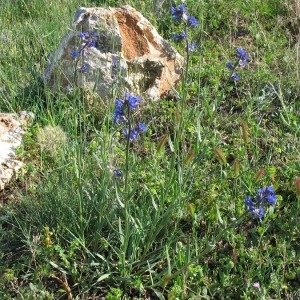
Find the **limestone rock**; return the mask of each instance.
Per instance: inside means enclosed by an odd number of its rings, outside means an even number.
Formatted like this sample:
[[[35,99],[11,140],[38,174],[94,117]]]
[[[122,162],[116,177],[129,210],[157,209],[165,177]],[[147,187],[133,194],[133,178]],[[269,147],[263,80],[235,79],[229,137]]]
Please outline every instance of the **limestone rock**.
[[[86,88],[90,88],[97,92],[102,98],[111,98],[113,88],[122,93],[121,88],[127,91],[151,100],[156,100],[167,93],[180,82],[184,59],[167,41],[162,38],[148,20],[140,13],[128,5],[119,8],[104,8],[100,7],[86,8],[80,8],[75,14],[75,18],[70,30],[62,40],[56,51],[51,54],[47,67],[42,77],[45,85],[55,90],[69,88],[75,85]],[[78,36],[82,32],[97,35],[94,46],[83,49],[85,47]],[[81,53],[75,58],[71,56],[73,50]],[[82,71],[87,65],[88,72]],[[113,74],[116,70],[118,74]]]
[[[22,144],[22,137],[25,132],[25,127],[29,119],[33,117],[33,113],[23,111],[18,114],[0,113],[0,190],[3,190],[6,183],[7,183],[16,175],[18,171],[22,166],[22,162],[16,159],[16,155],[15,154],[16,148]]]

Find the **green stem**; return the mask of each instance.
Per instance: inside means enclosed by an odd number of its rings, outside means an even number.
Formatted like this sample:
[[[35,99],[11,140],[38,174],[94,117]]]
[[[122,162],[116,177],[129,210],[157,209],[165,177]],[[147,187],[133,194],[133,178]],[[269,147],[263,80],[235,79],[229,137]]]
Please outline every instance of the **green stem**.
[[[184,125],[183,119],[184,121],[183,114],[184,112],[187,99],[187,83],[189,67],[189,63],[190,57],[188,49],[189,49],[189,42],[187,34],[188,34],[187,30],[187,26],[186,25],[184,31],[187,37],[186,42],[186,62],[185,71],[183,76],[182,95],[181,105],[180,112],[180,123],[179,130],[182,134]]]
[[[130,137],[132,129],[131,127],[132,127],[130,115],[130,110],[129,103],[126,102],[127,107],[127,111],[128,129],[128,134],[126,140],[126,145],[125,162],[125,195],[127,196],[128,190],[128,186],[129,168],[129,157],[130,141]]]
[[[127,102],[126,101],[127,109],[128,131],[128,133],[126,139],[126,143],[125,164],[125,176],[124,197],[124,230],[123,235],[124,233],[123,242],[122,264],[123,270],[123,276],[126,276],[125,267],[126,269],[126,255],[128,246],[129,236],[129,220],[128,203],[129,199],[128,195],[128,191],[129,165],[129,159],[130,141],[130,137],[132,129],[132,128],[129,103]]]

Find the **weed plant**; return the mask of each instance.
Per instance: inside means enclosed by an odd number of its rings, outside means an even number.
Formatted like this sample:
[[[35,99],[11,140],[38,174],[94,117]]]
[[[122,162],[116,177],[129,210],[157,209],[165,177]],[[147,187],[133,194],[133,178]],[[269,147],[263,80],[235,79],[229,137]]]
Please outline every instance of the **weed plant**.
[[[180,2],[166,1],[67,1],[16,1],[2,1],[0,13],[0,41],[0,107],[2,112],[32,111],[37,117],[24,138],[24,146],[17,152],[26,165],[18,178],[1,192],[0,223],[0,299],[128,299],[298,299],[300,275],[299,204],[300,190],[299,133],[299,82],[299,0],[234,1],[209,0]],[[84,48],[97,46],[85,43],[97,38],[97,33],[79,33],[79,47],[69,54],[74,58],[74,81],[67,91],[54,94],[40,85],[40,78],[48,57],[67,30],[76,9],[81,6],[117,6],[129,3],[145,15],[185,58],[182,83],[174,93],[174,98],[146,103],[141,95],[127,94],[122,87],[122,71],[115,60],[112,66],[112,75],[118,82],[110,103],[105,103],[91,92],[83,93],[77,86],[77,74],[90,71],[84,65]],[[97,103],[94,109],[87,108],[87,101]]]

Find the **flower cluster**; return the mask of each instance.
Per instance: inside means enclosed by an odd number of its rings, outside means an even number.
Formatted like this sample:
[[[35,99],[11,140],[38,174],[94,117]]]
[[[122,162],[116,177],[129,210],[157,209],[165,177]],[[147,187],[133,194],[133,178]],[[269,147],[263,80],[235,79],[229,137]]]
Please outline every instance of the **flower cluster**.
[[[247,196],[245,200],[245,204],[247,208],[247,210],[251,213],[254,218],[259,218],[257,219],[262,220],[264,216],[264,207],[265,205],[270,206],[274,206],[276,203],[277,199],[273,186],[266,186],[266,187],[258,189],[257,195],[256,196],[254,200],[251,197]]]
[[[115,124],[116,123],[126,122],[128,121],[125,113],[126,109],[133,110],[137,108],[141,101],[141,98],[128,93],[125,93],[125,94],[124,98],[120,99],[116,99],[115,104],[115,108],[113,120]],[[146,131],[147,129],[146,125],[142,123],[138,123],[135,128],[131,129],[132,128],[128,129],[128,128],[123,130],[123,134],[128,137],[129,137],[130,141],[135,141],[140,133]]]
[[[188,15],[186,5],[184,4],[182,4],[177,7],[172,7],[171,10],[171,14],[175,22],[181,22],[182,20],[186,20],[188,19]]]
[[[232,71],[231,78],[235,80],[240,80],[240,76],[235,72],[236,66],[245,67],[248,60],[249,60],[249,56],[248,54],[243,48],[239,47],[236,50],[237,56],[237,60],[235,64],[234,64],[230,61],[227,62],[225,67]]]
[[[116,99],[115,103],[114,122],[114,123],[118,123],[121,121],[126,121],[126,118],[124,110],[125,110],[126,106],[127,106],[132,110],[136,108],[139,104],[141,102],[141,98],[137,96],[132,95],[128,93],[125,93],[125,95],[123,99]]]
[[[174,37],[173,37],[176,42],[179,42],[185,39],[187,39],[187,34],[186,32],[182,32],[178,34],[174,34]]]
[[[89,54],[88,49],[89,48],[96,47],[98,37],[97,33],[93,32],[89,33],[90,32],[82,32],[78,34],[78,36],[81,41],[81,45],[80,45],[78,50],[70,51],[70,56],[74,59],[72,60],[78,61],[80,57],[81,58]],[[83,64],[77,70],[82,73],[87,73],[88,71],[88,66],[83,60]]]
[[[187,20],[188,26],[188,27],[193,28],[199,27],[198,26],[199,24],[197,19],[193,16],[189,16]]]
[[[131,141],[135,141],[140,133],[145,132],[146,132],[147,128],[145,124],[141,123],[138,123],[129,133],[129,129],[127,128],[123,130],[123,134],[127,137],[129,136],[129,140]]]
[[[196,43],[195,42],[189,43],[188,39],[187,28],[195,28],[199,25],[198,21],[194,16],[190,16],[188,13],[187,8],[185,4],[180,4],[179,6],[171,8],[171,14],[175,22],[179,23],[183,21],[184,21],[185,25],[185,28],[183,32],[174,35],[173,37],[175,42],[180,42],[184,40],[186,40],[186,50],[187,52],[194,51],[196,47]]]
[[[85,47],[96,47],[96,43],[98,39],[98,37],[97,33],[93,32],[89,33],[90,32],[81,32],[79,35],[80,39],[81,37],[82,42]]]
[[[195,51],[197,47],[196,42],[193,42],[189,43],[186,47],[186,51],[189,52],[194,52]]]

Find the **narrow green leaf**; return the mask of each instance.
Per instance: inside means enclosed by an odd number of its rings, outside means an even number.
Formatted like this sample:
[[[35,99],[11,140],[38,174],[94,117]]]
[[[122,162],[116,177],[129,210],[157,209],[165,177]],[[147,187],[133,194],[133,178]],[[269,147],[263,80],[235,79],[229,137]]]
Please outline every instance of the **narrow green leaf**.
[[[170,137],[168,137],[168,142],[171,152],[174,152],[174,145]]]
[[[105,279],[110,277],[110,274],[104,274],[97,279],[97,283],[104,280]]]
[[[220,224],[223,225],[224,225],[224,222],[220,214],[219,208],[217,204],[216,205],[216,210],[218,219]]]
[[[52,261],[50,261],[50,264],[56,269],[65,274],[68,274],[68,272],[62,268]]]

